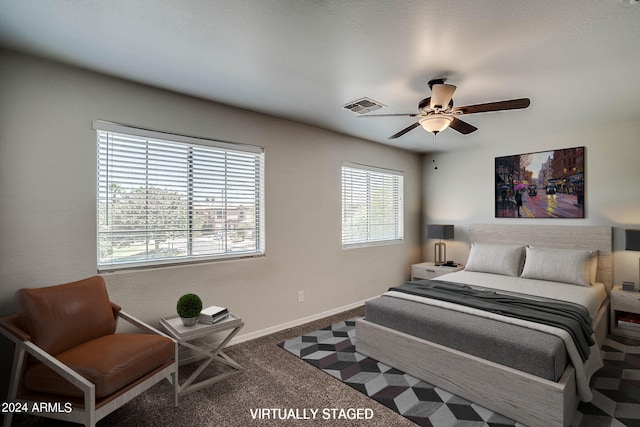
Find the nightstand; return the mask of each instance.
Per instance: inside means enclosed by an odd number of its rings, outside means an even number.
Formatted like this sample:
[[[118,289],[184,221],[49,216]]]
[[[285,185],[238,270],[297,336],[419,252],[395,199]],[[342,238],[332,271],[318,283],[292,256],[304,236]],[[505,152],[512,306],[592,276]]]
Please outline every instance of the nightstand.
[[[610,310],[610,330],[611,334],[635,338],[640,338],[640,324],[629,320],[640,320],[640,292],[628,291],[623,291],[620,284],[613,286],[610,296],[611,305]]]
[[[422,262],[424,263],[414,264],[411,267],[411,280],[430,279],[449,273],[462,270],[464,269],[464,266],[459,264],[458,266],[453,267],[443,266],[445,265],[436,266],[434,262]]]

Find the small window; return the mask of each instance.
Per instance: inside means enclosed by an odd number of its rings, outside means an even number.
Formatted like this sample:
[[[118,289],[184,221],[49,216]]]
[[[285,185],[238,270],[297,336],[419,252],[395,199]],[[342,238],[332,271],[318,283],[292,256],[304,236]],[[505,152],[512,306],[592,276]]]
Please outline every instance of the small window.
[[[134,128],[96,120],[94,127],[97,133],[98,155],[97,222],[98,270],[104,270],[233,257],[264,255],[264,151],[259,147],[214,141]]]
[[[342,242],[343,248],[398,242],[403,240],[403,176],[402,172],[393,171],[348,163],[344,163],[342,167]]]

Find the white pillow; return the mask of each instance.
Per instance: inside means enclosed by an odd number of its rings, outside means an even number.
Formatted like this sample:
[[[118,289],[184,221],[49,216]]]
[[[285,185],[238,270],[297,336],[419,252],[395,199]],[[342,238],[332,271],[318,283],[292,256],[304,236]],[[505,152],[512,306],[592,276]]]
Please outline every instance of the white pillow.
[[[598,251],[572,250],[532,247],[527,247],[524,268],[520,277],[526,278],[544,280],[567,283],[588,287],[595,282],[598,255]]]
[[[490,273],[518,277],[521,271],[524,257],[524,246],[504,245],[477,243],[472,243],[470,253],[464,270],[470,271]]]

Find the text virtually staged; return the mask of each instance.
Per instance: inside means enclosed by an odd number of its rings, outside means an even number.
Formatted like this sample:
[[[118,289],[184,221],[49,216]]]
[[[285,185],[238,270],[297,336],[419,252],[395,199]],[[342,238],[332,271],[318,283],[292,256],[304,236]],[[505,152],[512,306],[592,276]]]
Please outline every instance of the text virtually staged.
[[[251,419],[288,420],[369,420],[374,417],[374,413],[372,409],[366,408],[250,408]]]

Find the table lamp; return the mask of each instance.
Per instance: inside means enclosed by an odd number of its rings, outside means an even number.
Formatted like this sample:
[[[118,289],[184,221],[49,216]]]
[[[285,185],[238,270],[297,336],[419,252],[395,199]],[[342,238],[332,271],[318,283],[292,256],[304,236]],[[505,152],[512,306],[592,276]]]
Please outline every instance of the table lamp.
[[[434,243],[435,261],[435,265],[443,265],[446,261],[446,245],[442,240],[448,239],[452,239],[454,236],[454,225],[433,224],[431,225],[427,225],[427,238],[436,239],[440,239],[440,242]]]
[[[625,250],[640,251],[640,230],[627,229],[625,232]],[[640,276],[640,267],[639,269],[639,278]],[[635,287],[636,291],[639,288]],[[640,265],[640,259],[639,262]]]

